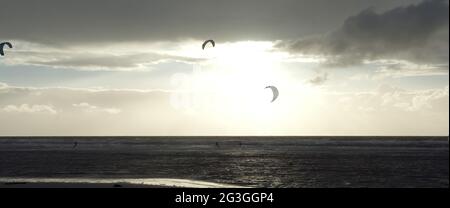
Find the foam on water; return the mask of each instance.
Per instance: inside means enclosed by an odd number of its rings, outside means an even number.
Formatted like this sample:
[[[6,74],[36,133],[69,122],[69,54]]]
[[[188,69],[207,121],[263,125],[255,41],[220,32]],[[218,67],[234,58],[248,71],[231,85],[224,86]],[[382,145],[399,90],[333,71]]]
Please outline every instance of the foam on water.
[[[0,183],[43,183],[45,184],[50,183],[73,184],[127,184],[140,185],[157,186],[168,187],[191,188],[246,188],[241,186],[232,185],[216,183],[201,181],[181,179],[169,179],[159,178],[137,179],[112,179],[90,178],[0,178]]]

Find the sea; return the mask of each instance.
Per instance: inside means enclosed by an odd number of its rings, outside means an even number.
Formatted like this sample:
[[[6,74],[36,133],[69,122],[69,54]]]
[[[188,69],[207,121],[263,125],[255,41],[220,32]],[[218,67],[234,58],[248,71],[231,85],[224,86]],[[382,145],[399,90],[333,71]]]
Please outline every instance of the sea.
[[[56,179],[60,181],[88,180],[121,180],[126,181],[167,180],[174,184],[184,181],[194,181],[207,184],[222,184],[242,187],[275,188],[357,188],[361,187],[380,188],[384,187],[393,188],[418,187],[449,188],[449,146],[448,137],[342,137],[0,137],[0,181],[25,180],[41,181]]]

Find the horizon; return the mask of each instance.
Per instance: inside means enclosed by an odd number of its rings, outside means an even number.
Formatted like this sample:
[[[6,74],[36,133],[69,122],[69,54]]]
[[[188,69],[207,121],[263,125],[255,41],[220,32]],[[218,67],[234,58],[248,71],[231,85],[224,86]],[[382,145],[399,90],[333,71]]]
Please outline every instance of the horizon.
[[[1,135],[0,139],[11,138],[60,138],[64,139],[71,138],[87,139],[92,138],[124,138],[133,137],[138,139],[151,138],[200,138],[198,139],[207,138],[250,138],[254,137],[255,138],[269,138],[273,139],[282,138],[327,138],[325,139],[334,138],[343,138],[347,139],[358,138],[384,138],[388,139],[395,138],[405,138],[409,139],[418,138],[416,139],[425,138],[429,139],[434,138],[442,139],[450,137],[448,136],[433,135],[419,136],[397,135],[386,136],[366,135],[331,135],[333,136],[327,135],[313,135],[309,136],[303,135],[291,135],[273,136],[261,135],[263,136],[253,135],[244,136],[240,135],[204,135],[196,136],[190,135],[174,136],[170,135],[164,136],[146,136],[142,135],[132,136],[107,136],[109,135],[103,136],[76,136],[78,135],[73,136],[69,135],[61,136],[56,135],[56,136],[35,135],[31,136],[9,136],[7,135],[5,136]]]

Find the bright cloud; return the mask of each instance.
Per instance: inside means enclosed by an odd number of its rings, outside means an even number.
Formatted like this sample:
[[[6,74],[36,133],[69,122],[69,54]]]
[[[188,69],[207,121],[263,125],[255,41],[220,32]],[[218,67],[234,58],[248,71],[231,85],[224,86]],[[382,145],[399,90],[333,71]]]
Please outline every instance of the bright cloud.
[[[54,108],[53,106],[45,105],[35,105],[23,104],[21,105],[8,105],[2,108],[3,111],[5,112],[12,113],[16,112],[17,113],[42,113],[57,114],[57,112]]]
[[[192,93],[182,94],[178,91],[136,90],[49,88],[28,88],[10,86],[0,89],[0,122],[5,125],[0,126],[0,130],[6,134],[34,134],[38,128],[38,133],[46,135],[54,134],[83,135],[87,130],[95,135],[124,135],[268,135],[319,135],[323,134],[352,135],[365,134],[402,135],[406,134],[431,135],[445,135],[448,131],[448,86],[440,89],[418,90],[411,91],[389,86],[383,86],[368,92],[332,92],[310,86],[305,86],[294,89],[280,87],[283,91],[276,103],[269,103],[270,97],[249,97],[244,99],[238,94],[235,101],[227,100],[232,97],[220,98],[225,102],[201,102],[201,105],[192,105],[192,99],[196,100]],[[184,103],[182,109],[173,104],[173,98],[185,95],[188,103]],[[27,101],[34,103],[44,100],[52,105],[26,104],[7,104],[14,100],[18,102]],[[197,92],[200,98],[214,92]],[[49,117],[45,114],[58,116]],[[233,129],[232,133],[227,131]]]
[[[111,114],[117,114],[121,112],[121,110],[116,108],[103,108],[95,106],[85,102],[84,102],[77,104],[73,104],[74,107],[78,108],[83,109],[83,111],[90,113],[103,112]]]
[[[163,47],[173,47],[177,44],[184,44],[182,43],[170,43],[137,44],[131,43],[127,44],[123,43],[119,44],[105,44],[90,46],[77,46],[67,47],[49,46],[27,42],[19,41],[15,41],[15,49],[10,51],[7,58],[3,62],[8,65],[22,65],[41,66],[55,68],[69,69],[91,71],[103,70],[110,71],[141,71],[154,69],[155,65],[164,62],[175,62],[194,63],[202,61],[202,59],[189,56],[179,56]]]

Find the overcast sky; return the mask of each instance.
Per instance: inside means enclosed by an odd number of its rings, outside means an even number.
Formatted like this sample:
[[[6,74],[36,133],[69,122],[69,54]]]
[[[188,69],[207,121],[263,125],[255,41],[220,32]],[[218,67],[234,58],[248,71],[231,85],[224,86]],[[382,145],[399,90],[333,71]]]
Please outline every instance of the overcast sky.
[[[336,0],[192,0],[183,2],[172,0],[74,0],[0,0],[0,42],[9,41],[14,45],[13,49],[5,48],[5,56],[0,57],[0,135],[448,135],[449,113],[448,81],[449,63],[449,4],[447,0]],[[280,89],[280,98],[271,104],[271,92],[263,88],[273,84]],[[217,47],[201,48],[203,40],[214,39]]]

